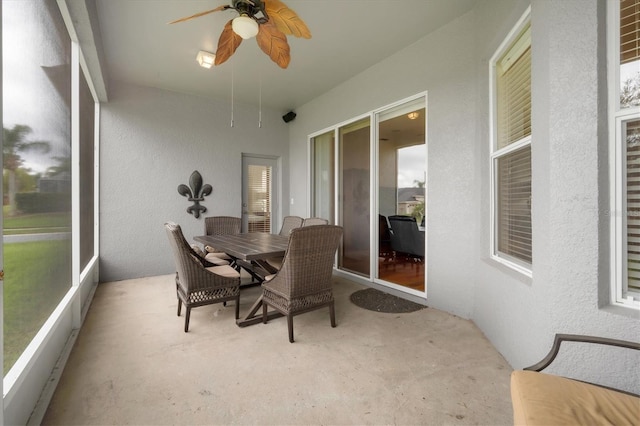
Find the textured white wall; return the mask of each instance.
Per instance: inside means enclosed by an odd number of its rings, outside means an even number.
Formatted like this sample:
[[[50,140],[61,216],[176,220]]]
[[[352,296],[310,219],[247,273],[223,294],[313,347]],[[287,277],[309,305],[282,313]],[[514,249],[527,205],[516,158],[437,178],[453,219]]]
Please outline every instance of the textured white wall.
[[[203,234],[204,226],[203,217],[209,215],[241,215],[241,153],[277,156],[282,158],[282,193],[284,201],[288,199],[288,131],[279,111],[262,110],[263,127],[258,128],[258,108],[235,104],[234,127],[230,128],[230,101],[218,101],[154,89],[111,82],[110,102],[102,106],[101,123],[101,163],[110,166],[101,168],[100,187],[101,194],[100,211],[100,276],[101,282],[170,273],[174,268],[163,223],[170,220],[180,223],[187,238]],[[179,184],[188,184],[189,176],[195,169],[201,173],[204,183],[213,185],[213,192],[201,203],[209,210],[197,219],[185,211],[191,203],[176,191]],[[281,211],[286,215],[288,206],[285,202]]]
[[[489,232],[483,232],[480,241],[481,261],[478,265],[475,309],[472,318],[497,348],[516,369],[538,362],[549,350],[555,333],[589,334],[638,341],[640,334],[639,312],[608,308],[607,291],[609,286],[607,209],[608,195],[606,116],[606,92],[600,88],[606,84],[606,55],[604,51],[604,2],[595,0],[532,1],[532,151],[533,279],[524,279],[488,259]],[[613,354],[606,350],[569,344],[554,368],[546,370],[640,392],[640,373],[637,368],[638,358],[627,351]],[[494,26],[496,10],[478,16],[478,40],[490,39],[495,32],[482,30]],[[481,185],[483,221],[488,224],[488,205],[489,183],[485,177]],[[489,43],[490,50],[482,52],[481,65],[483,69],[498,44]],[[613,359],[626,366],[627,375],[612,371]],[[488,155],[483,155],[483,177],[488,176]],[[481,79],[482,92],[488,93],[488,74]],[[488,144],[488,129],[481,129],[482,145]]]

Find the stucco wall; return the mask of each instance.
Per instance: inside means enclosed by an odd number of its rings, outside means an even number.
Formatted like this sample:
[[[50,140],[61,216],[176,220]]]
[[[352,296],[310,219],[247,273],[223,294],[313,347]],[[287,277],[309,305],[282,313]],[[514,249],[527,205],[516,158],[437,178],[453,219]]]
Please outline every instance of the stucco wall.
[[[101,167],[100,186],[100,281],[108,281],[165,274],[175,270],[163,224],[169,219],[181,225],[187,238],[203,234],[203,215],[198,219],[186,212],[189,202],[176,191],[179,184],[188,184],[190,174],[195,170],[200,171],[205,184],[213,185],[213,191],[201,204],[209,209],[204,215],[241,215],[241,158],[243,153],[277,156],[282,158],[282,199],[288,199],[288,133],[279,111],[262,110],[262,128],[258,127],[258,108],[234,104],[234,127],[230,128],[230,102],[223,100],[217,101],[160,90],[112,82],[109,102],[102,105],[100,161],[110,167]],[[286,203],[282,214],[288,213]]]
[[[472,319],[516,369],[538,362],[549,350],[555,333],[591,334],[637,341],[640,334],[638,312],[607,307],[606,293],[609,285],[607,208],[608,196],[606,110],[604,33],[605,1],[593,0],[556,0],[532,1],[533,87],[533,278],[528,278],[489,259],[489,147],[489,59],[528,6],[528,1],[480,1],[475,9],[297,110],[299,116],[290,128],[291,196],[298,201],[290,208],[293,214],[306,215],[307,182],[296,178],[307,174],[307,135],[422,91],[428,91],[427,270],[428,305]],[[554,371],[640,392],[640,373],[625,376],[604,368],[614,358],[632,371],[637,360],[623,354],[574,346],[563,355]]]
[[[542,358],[550,347],[555,333],[590,334],[638,341],[640,326],[637,311],[609,308],[606,296],[609,284],[608,192],[606,113],[606,92],[600,89],[606,84],[606,56],[604,50],[605,2],[576,0],[572,1],[532,1],[532,153],[533,279],[523,279],[498,266],[483,256],[478,269],[475,310],[472,318],[516,369],[533,364]],[[614,355],[599,349],[586,351],[584,346],[572,345],[554,369],[549,370],[636,391],[640,390],[640,374],[633,366],[639,359],[621,353]],[[635,374],[625,376],[609,368],[613,359],[627,365]],[[481,236],[481,248],[488,245],[488,231]],[[489,195],[489,184],[483,179],[482,194]],[[484,220],[488,220],[488,203],[482,208]],[[485,26],[479,18],[478,28]],[[483,140],[489,133],[483,132]]]

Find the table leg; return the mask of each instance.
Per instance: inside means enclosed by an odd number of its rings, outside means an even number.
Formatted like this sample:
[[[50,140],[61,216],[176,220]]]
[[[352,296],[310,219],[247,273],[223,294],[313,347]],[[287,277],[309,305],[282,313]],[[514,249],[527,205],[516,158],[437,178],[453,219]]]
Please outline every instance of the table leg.
[[[262,313],[261,308],[263,303],[262,300],[262,295],[261,294],[257,300],[254,303],[249,311],[245,317],[240,319],[236,320],[236,324],[240,327],[244,327],[256,324],[262,322]],[[276,311],[272,311],[267,313],[267,319],[270,320],[282,316],[280,312]],[[260,314],[256,315],[256,314],[260,309]]]
[[[279,270],[275,268],[265,260],[261,260],[259,259],[254,261],[255,265],[256,264],[265,271],[269,274],[276,274]]]

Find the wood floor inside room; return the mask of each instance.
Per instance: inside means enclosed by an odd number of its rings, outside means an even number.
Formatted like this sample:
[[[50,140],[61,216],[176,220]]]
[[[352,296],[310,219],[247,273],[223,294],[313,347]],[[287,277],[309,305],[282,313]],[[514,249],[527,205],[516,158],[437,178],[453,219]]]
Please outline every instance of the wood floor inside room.
[[[415,290],[422,292],[425,290],[425,262],[416,258],[410,258],[391,256],[381,257],[378,258],[378,278],[382,280]],[[338,269],[367,277],[370,277],[369,258],[366,253],[359,257],[343,257],[342,262]]]
[[[396,259],[386,259],[380,258],[378,263],[379,277],[380,279],[419,291],[423,292],[425,289],[425,271],[424,262],[420,262],[410,259],[406,260]]]

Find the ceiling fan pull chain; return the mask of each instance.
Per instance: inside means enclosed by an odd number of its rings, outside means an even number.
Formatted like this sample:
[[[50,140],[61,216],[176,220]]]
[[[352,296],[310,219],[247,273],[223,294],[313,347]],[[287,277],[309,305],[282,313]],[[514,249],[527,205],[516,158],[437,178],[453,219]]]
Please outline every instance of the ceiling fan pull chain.
[[[262,79],[262,74],[260,70],[259,75],[259,122],[257,127],[262,128]]]
[[[233,93],[235,81],[235,77],[236,71],[235,62],[232,58],[231,63],[231,127],[233,127]],[[230,42],[233,43],[233,41]]]
[[[232,60],[231,62],[232,74],[231,78],[232,82],[231,87],[231,126],[233,129],[234,125],[234,75],[235,71],[234,62],[236,62]]]

